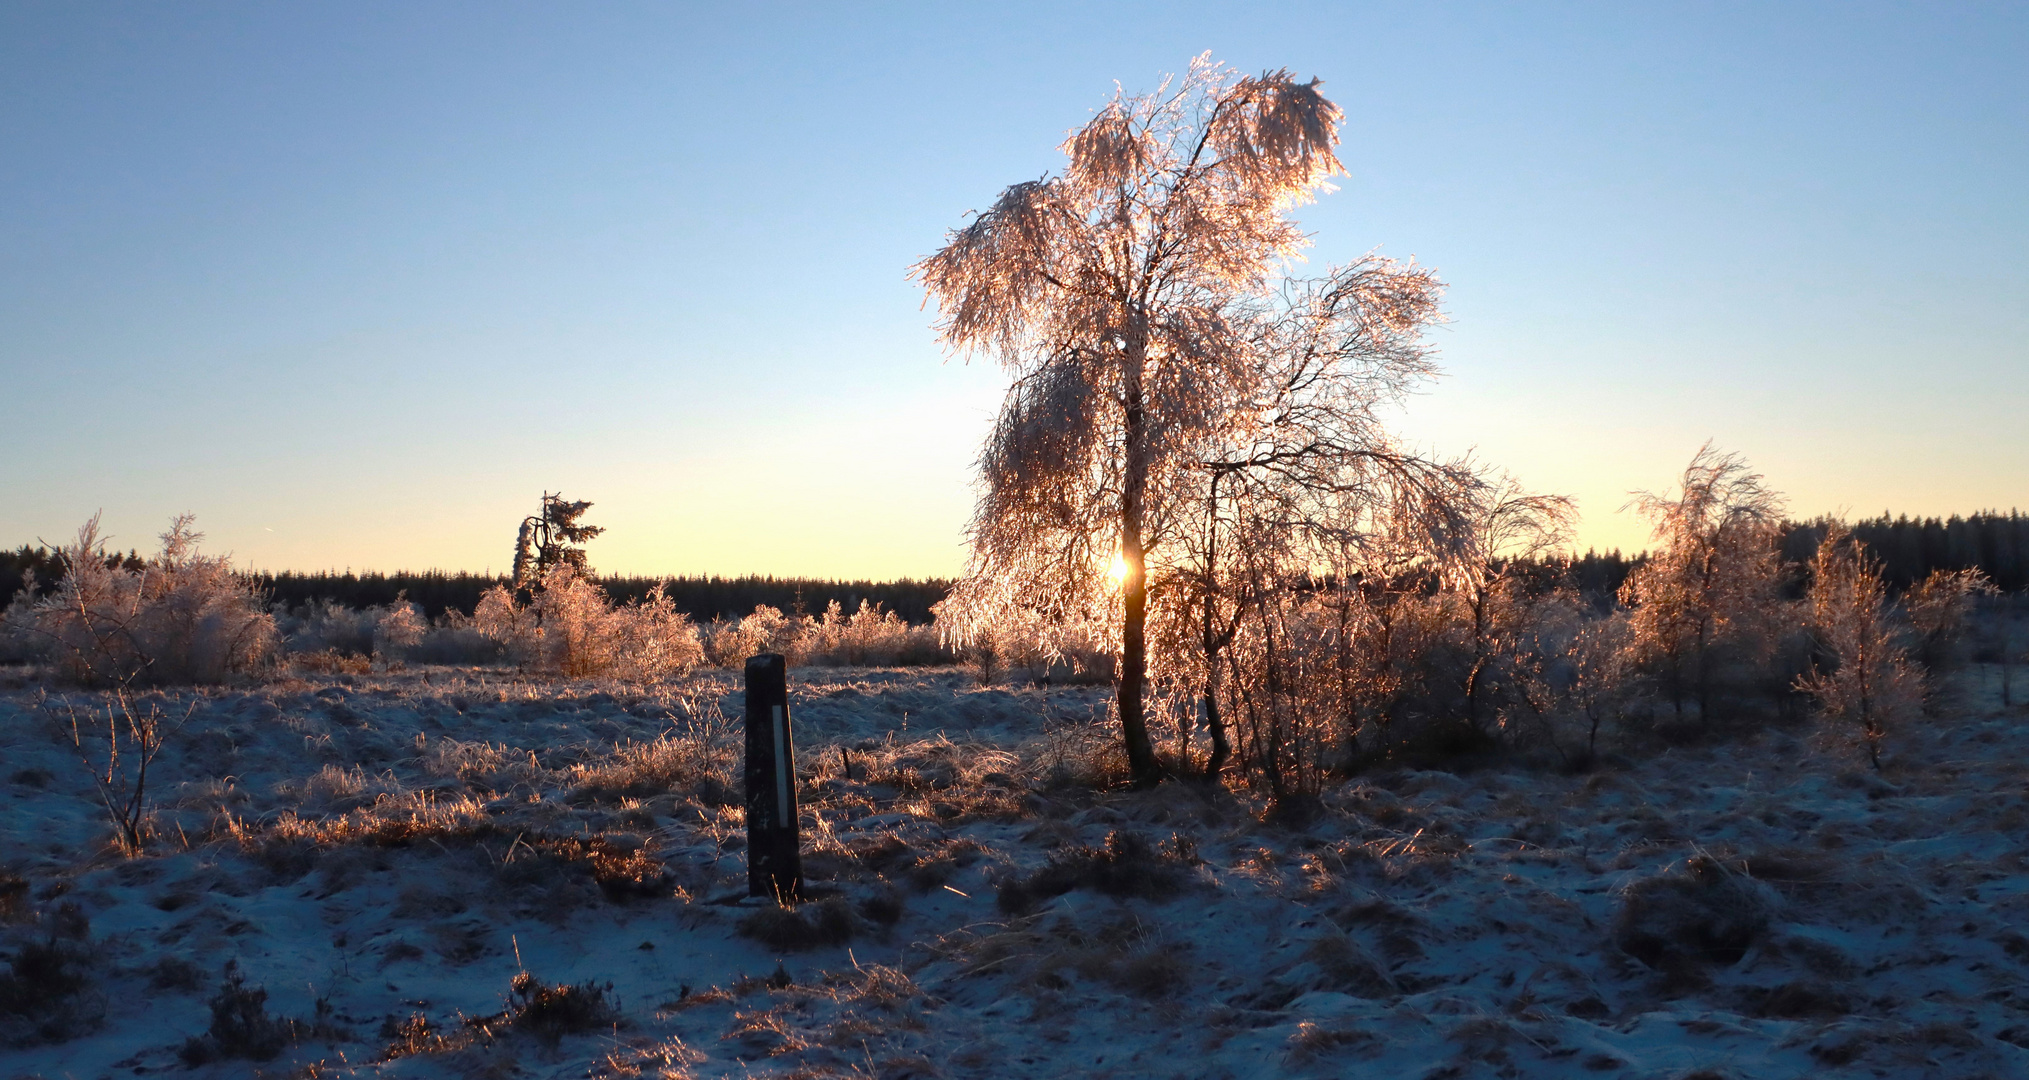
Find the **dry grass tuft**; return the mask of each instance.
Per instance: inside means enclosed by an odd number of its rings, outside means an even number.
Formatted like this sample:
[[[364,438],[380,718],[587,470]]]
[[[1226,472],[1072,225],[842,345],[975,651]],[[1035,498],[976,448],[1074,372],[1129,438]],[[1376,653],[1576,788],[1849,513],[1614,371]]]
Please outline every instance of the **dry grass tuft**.
[[[554,1048],[566,1036],[624,1027],[627,1021],[611,998],[612,984],[583,983],[549,985],[524,969],[512,978],[503,1011],[489,1016],[465,1017],[461,1024],[447,1029],[432,1022],[420,1012],[398,1022],[391,1017],[380,1027],[380,1037],[388,1040],[375,1061],[383,1063],[410,1056],[451,1054],[480,1047],[492,1047],[503,1034],[521,1033]],[[617,1075],[640,1075],[638,1070]]]
[[[769,1009],[735,1013],[733,1025],[723,1039],[734,1044],[737,1056],[748,1060],[797,1053],[811,1048],[814,1044],[799,1032],[780,1006]]]
[[[660,1042],[641,1043],[608,1051],[601,1059],[591,1076],[628,1078],[646,1076],[659,1080],[687,1080],[694,1075],[693,1067],[707,1060],[706,1055],[689,1046],[682,1038],[673,1036]]]
[[[622,744],[608,760],[571,767],[565,778],[574,788],[571,800],[609,801],[627,797],[642,798],[672,792],[687,794],[707,807],[736,805],[740,803],[740,746],[730,734],[719,733],[707,735],[666,736],[647,742]]]
[[[1069,989],[1074,979],[1105,985],[1132,995],[1152,999],[1166,997],[1191,984],[1191,970],[1184,949],[1151,933],[1150,928],[1133,917],[1112,920],[1090,929],[1067,915],[1050,919],[1034,914],[981,933],[967,928],[918,946],[935,959],[954,961],[967,976],[1002,975],[1010,978],[1014,986],[1032,995],[1047,996]]]
[[[738,927],[739,932],[774,949],[785,951],[806,951],[814,948],[843,945],[850,941],[861,929],[860,917],[844,898],[832,897],[812,904],[770,907],[755,910],[740,920]]]
[[[1001,910],[1012,915],[1031,911],[1043,902],[1077,889],[1087,889],[1118,898],[1134,897],[1160,901],[1176,896],[1189,880],[1189,871],[1198,863],[1193,846],[1178,835],[1159,846],[1149,844],[1145,838],[1130,832],[1116,831],[1109,835],[1103,848],[1081,847],[1054,855],[1046,865],[1026,877],[1009,877],[1000,882],[997,901]]]
[[[872,1006],[889,1012],[899,1012],[914,1002],[927,1000],[928,996],[907,974],[896,968],[875,964],[864,964],[851,969],[827,974],[825,984],[840,1002]]]
[[[609,999],[612,984],[600,985],[590,981],[578,984],[546,984],[529,972],[521,971],[510,982],[511,1000],[501,1019],[503,1025],[532,1035],[554,1046],[565,1036],[608,1028],[623,1021],[620,1011]]]
[[[482,850],[508,881],[527,884],[550,879],[588,876],[608,899],[616,901],[673,896],[672,879],[667,868],[643,847],[626,845],[601,836],[555,835],[537,830],[516,828],[491,820],[483,805],[471,799],[438,801],[425,792],[383,799],[374,807],[315,822],[286,813],[264,832],[234,822],[231,833],[253,857],[279,876],[291,880],[309,872],[330,849],[350,845],[405,849],[427,843],[449,853],[456,847]]]

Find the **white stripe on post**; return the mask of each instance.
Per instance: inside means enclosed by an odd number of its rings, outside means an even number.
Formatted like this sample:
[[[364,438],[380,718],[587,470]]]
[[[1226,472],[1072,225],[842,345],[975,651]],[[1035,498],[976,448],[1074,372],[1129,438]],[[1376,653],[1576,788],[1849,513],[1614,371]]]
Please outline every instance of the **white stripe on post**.
[[[787,749],[786,725],[783,705],[774,705],[772,709],[776,790],[778,801],[778,818],[776,825],[780,828],[793,827],[796,823],[792,816],[790,798],[789,763]]]

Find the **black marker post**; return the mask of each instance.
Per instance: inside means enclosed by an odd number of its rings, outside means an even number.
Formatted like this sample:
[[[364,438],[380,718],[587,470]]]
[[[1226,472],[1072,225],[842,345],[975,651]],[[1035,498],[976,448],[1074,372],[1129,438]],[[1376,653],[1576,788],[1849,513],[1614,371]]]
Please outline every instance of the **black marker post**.
[[[749,658],[745,668],[745,786],[748,835],[749,895],[783,901],[801,898],[800,844],[789,714],[786,693],[786,659],[780,654],[766,653]]]

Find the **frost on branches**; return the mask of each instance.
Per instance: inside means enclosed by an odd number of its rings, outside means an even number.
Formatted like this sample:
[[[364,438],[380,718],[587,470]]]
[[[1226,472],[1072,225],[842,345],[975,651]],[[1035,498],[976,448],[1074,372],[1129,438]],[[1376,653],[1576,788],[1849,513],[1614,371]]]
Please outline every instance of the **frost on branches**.
[[[505,586],[496,586],[483,595],[471,619],[474,629],[505,646],[512,659],[529,670],[572,677],[608,676],[637,681],[654,681],[687,675],[704,662],[696,628],[686,614],[678,611],[659,585],[641,602],[614,608],[600,586],[583,576],[575,563],[563,560],[544,571],[528,603],[520,603]]]
[[[73,682],[104,686],[217,683],[259,672],[275,658],[279,644],[273,619],[254,590],[232,568],[228,558],[202,555],[197,549],[204,535],[194,530],[192,515],[178,515],[161,538],[160,552],[137,566],[107,554],[95,514],[59,553],[65,574],[54,592],[38,600],[26,588],[7,612],[8,631],[35,653],[48,659],[61,677]]]
[[[1060,174],[1015,184],[911,271],[938,305],[941,338],[954,349],[993,356],[1014,378],[981,458],[982,494],[971,525],[972,565],[942,613],[959,645],[1029,611],[1047,627],[1105,624],[1116,641],[1119,719],[1132,777],[1146,784],[1162,774],[1148,730],[1149,681],[1185,660],[1149,638],[1150,625],[1198,609],[1212,582],[1237,575],[1281,598],[1296,577],[1366,561],[1368,542],[1380,533],[1420,550],[1455,548],[1464,518],[1459,499],[1477,486],[1469,470],[1432,464],[1395,448],[1375,412],[1434,371],[1420,333],[1439,318],[1440,282],[1425,269],[1371,257],[1310,282],[1281,275],[1306,242],[1289,210],[1311,199],[1342,166],[1335,153],[1342,113],[1318,88],[1283,71],[1244,77],[1200,57],[1183,78],[1143,97],[1118,96],[1060,146],[1068,159]],[[1202,652],[1223,633],[1212,625],[1193,647]],[[1229,595],[1213,624],[1239,610]]]
[[[1857,725],[1872,765],[1879,770],[1881,746],[1888,727],[1919,713],[1924,697],[1923,673],[1911,660],[1889,618],[1885,589],[1878,564],[1842,525],[1828,530],[1811,564],[1812,580],[1808,594],[1809,624],[1827,663],[1798,679],[1797,687],[1815,696],[1826,716]]]

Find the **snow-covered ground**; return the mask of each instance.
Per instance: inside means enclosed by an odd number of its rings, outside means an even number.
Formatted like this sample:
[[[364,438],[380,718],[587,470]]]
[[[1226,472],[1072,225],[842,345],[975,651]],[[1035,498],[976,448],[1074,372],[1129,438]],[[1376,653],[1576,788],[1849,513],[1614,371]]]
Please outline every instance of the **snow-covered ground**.
[[[1325,814],[1302,830],[1264,824],[1246,798],[1179,783],[1144,792],[1093,789],[1110,764],[1104,688],[980,688],[962,671],[797,669],[791,673],[810,900],[791,913],[745,905],[735,682],[724,674],[660,689],[522,681],[498,671],[437,669],[162,696],[145,703],[187,720],[151,773],[155,836],[143,857],[120,856],[82,768],[50,724],[65,708],[26,689],[0,691],[0,873],[0,933],[13,973],[0,969],[0,1037],[71,1036],[0,1051],[0,1077],[145,1075],[634,1076],[1566,1077],[2029,1076],[2029,712],[2002,709],[1990,670],[1957,673],[1931,719],[1893,735],[1878,777],[1854,748],[1813,729],[1774,730],[1725,744],[1634,755],[1585,776],[1510,769],[1376,774],[1327,792]],[[235,1020],[210,1008],[234,978],[268,995]],[[224,1056],[266,1031],[295,1039],[266,1063]],[[563,995],[509,985],[524,969]]]

